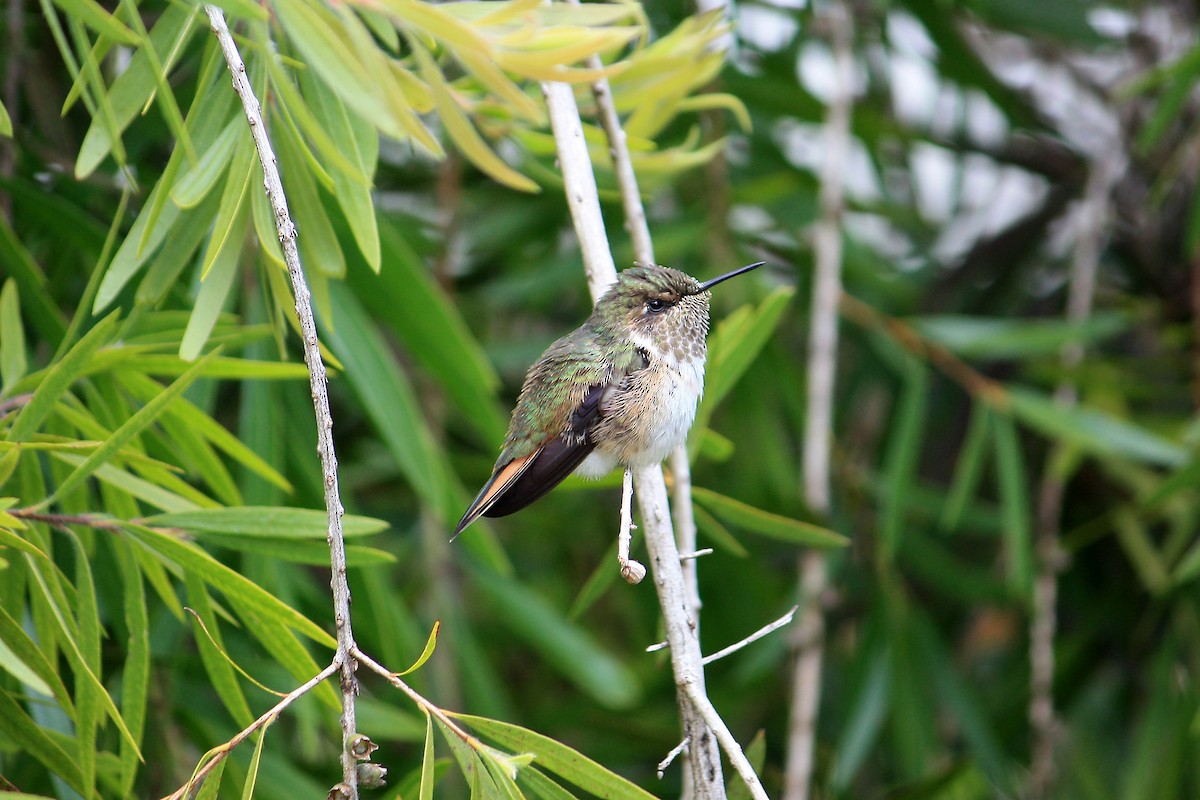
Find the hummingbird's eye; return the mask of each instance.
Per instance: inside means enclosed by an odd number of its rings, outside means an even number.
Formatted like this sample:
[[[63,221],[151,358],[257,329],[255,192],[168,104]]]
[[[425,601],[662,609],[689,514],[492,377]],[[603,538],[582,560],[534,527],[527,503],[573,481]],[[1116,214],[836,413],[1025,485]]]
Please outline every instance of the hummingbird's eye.
[[[653,298],[646,301],[646,306],[649,311],[655,313],[661,312],[667,308],[668,304],[663,300],[659,298]]]

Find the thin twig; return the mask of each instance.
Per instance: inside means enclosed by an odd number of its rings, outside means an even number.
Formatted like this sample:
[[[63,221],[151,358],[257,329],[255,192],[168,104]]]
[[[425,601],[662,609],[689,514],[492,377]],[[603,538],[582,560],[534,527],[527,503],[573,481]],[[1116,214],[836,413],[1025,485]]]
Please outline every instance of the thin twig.
[[[620,528],[618,538],[618,562],[621,575],[629,583],[635,585],[641,582],[646,574],[646,567],[637,561],[630,558],[631,532],[634,527],[632,515],[633,478],[631,470],[625,469],[623,477],[623,485],[620,518]]]
[[[355,644],[351,651],[352,657],[360,664],[384,677],[390,683],[399,689],[411,699],[423,710],[437,719],[469,745],[476,746],[480,744],[479,740],[461,727],[439,707],[414,690],[395,673],[389,670],[364,653]]]
[[[663,777],[666,770],[670,765],[686,748],[691,739],[685,737],[682,741],[668,752],[664,759],[659,762],[656,773],[660,781]]]
[[[1032,741],[1028,796],[1034,800],[1052,797],[1057,776],[1055,753],[1059,732],[1059,724],[1053,698],[1058,577],[1066,561],[1061,545],[1061,515],[1066,486],[1064,477],[1058,470],[1062,452],[1062,446],[1054,446],[1046,457],[1038,499],[1035,550],[1036,563],[1030,623],[1030,701],[1028,714]],[[1108,220],[1111,187],[1124,170],[1107,157],[1093,160],[1084,196],[1077,213],[1080,227],[1076,240],[1071,267],[1066,314],[1068,321],[1077,324],[1084,322],[1091,314],[1101,248]],[[1064,347],[1061,356],[1063,374],[1069,376],[1085,355],[1082,343],[1073,343]],[[1055,401],[1067,409],[1078,403],[1076,386],[1067,378],[1056,388]]]
[[[806,504],[816,513],[827,517],[831,509],[830,459],[836,370],[838,298],[841,294],[842,218],[844,207],[843,177],[850,147],[850,122],[853,93],[852,25],[849,11],[840,0],[831,0],[824,15],[832,41],[835,85],[825,124],[825,150],[822,163],[820,195],[820,216],[813,228],[815,271],[811,314],[803,461],[803,488]],[[799,587],[803,609],[796,640],[798,654],[794,674],[784,786],[785,800],[807,800],[813,775],[816,722],[819,705],[824,634],[823,610],[820,601],[827,584],[826,555],[812,550],[801,557]]]
[[[671,652],[673,673],[680,693],[685,685],[695,685],[703,695],[703,669],[698,637],[685,600],[686,594],[681,564],[670,521],[665,483],[660,467],[638,469],[634,476],[645,537]],[[545,83],[543,87],[553,131],[567,199],[580,246],[592,296],[596,300],[617,277],[603,222],[590,159],[583,138],[582,125],[572,89],[562,83]],[[683,697],[679,703],[684,735],[691,737],[691,768],[688,773],[696,796],[706,800],[725,797],[719,755],[713,737],[693,704]]]
[[[776,630],[790,624],[799,606],[795,605],[785,615],[763,627],[741,640],[703,658],[702,663],[707,665],[740,650]]]
[[[334,662],[340,666],[342,698],[341,724],[343,737],[341,756],[344,783],[352,800],[358,798],[356,760],[349,747],[349,742],[356,729],[355,699],[357,692],[350,611],[350,595],[346,573],[346,561],[342,524],[343,508],[340,499],[326,372],[321,356],[310,294],[302,268],[296,243],[296,229],[291,219],[276,163],[276,158],[267,135],[259,101],[253,93],[244,64],[226,24],[222,11],[214,5],[206,5],[205,9],[232,76],[233,86],[241,101],[263,172],[266,192],[272,207],[281,247],[291,280],[297,316],[300,324],[305,361],[308,367],[317,428],[317,449],[322,468],[325,503],[328,515],[328,540],[331,562],[331,585],[337,634],[337,649]]]
[[[225,758],[241,743],[258,730],[271,723],[287,707],[338,671],[340,665],[336,659],[308,681],[287,694],[273,707],[225,743],[209,752],[216,754],[196,771],[186,784],[162,800],[179,800],[194,788]]]

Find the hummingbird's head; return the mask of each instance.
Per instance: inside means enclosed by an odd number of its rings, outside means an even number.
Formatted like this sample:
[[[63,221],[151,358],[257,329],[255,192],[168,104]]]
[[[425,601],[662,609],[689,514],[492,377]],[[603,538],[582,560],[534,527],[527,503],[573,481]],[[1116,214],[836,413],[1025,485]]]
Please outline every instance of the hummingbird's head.
[[[705,358],[705,339],[709,326],[710,287],[728,278],[759,266],[755,264],[703,283],[681,271],[661,266],[637,266],[620,272],[617,281],[601,298],[596,307],[596,314],[606,323],[615,327],[624,327],[634,339],[663,353],[671,353],[679,362]]]

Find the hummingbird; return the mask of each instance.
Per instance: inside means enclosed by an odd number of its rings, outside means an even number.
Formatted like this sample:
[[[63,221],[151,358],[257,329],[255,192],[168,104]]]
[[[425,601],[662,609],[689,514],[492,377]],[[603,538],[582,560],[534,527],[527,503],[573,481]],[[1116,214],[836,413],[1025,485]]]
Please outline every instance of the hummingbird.
[[[573,472],[597,479],[616,467],[633,468],[657,465],[686,440],[703,390],[711,287],[763,265],[759,261],[702,283],[681,271],[661,266],[636,266],[622,271],[615,282],[597,302],[590,317],[577,329],[554,342],[528,370],[494,471],[457,524],[455,537],[480,516],[499,517],[514,513],[542,497]]]

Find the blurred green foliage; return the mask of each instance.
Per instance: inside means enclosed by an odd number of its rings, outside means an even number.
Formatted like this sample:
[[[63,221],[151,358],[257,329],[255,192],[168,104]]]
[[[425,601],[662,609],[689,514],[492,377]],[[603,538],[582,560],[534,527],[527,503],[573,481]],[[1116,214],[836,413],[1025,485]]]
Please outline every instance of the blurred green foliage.
[[[554,772],[559,741],[659,796],[679,795],[678,769],[656,781],[654,766],[679,740],[674,686],[664,655],[643,652],[662,635],[652,588],[617,582],[611,552],[618,505],[615,483],[572,481],[520,515],[476,526],[451,546],[447,532],[492,463],[524,368],[589,309],[536,80],[592,77],[582,59],[602,55],[628,130],[661,262],[704,276],[762,257],[772,265],[716,296],[708,393],[692,442],[700,543],[717,551],[700,562],[704,649],[714,651],[775,619],[796,601],[796,556],[828,526],[852,541],[833,553],[816,773],[820,797],[965,798],[1021,796],[1030,765],[1028,636],[1040,491],[1047,475],[1064,482],[1054,698],[1062,717],[1056,798],[1135,800],[1200,796],[1200,637],[1194,273],[1200,239],[1195,159],[1197,24],[1172,5],[901,0],[855,4],[857,81],[846,222],[845,303],[835,419],[835,515],[814,521],[799,493],[807,309],[826,42],[810,4],[739,3],[734,58],[710,50],[728,28],[679,4],[353,3],[223,0],[275,143],[326,346],[349,531],[355,635],[362,648],[393,670],[415,662],[436,619],[443,625],[432,659],[406,679],[439,706],[478,716],[476,731],[507,752],[543,751],[516,787],[552,797],[551,777],[606,783],[600,772]],[[0,788],[58,797],[161,796],[184,784],[202,756],[276,701],[236,672],[219,650],[272,690],[288,691],[326,664],[332,639],[322,524],[321,497],[312,416],[272,219],[243,119],[201,9],[190,2],[25,3],[0,71],[20,78],[2,101],[0,264]],[[239,792],[255,759],[257,797],[321,796],[339,778],[336,692],[330,685],[297,703],[266,732],[261,752],[242,746],[223,767],[223,792]],[[708,691],[777,794],[786,748],[791,646],[784,631],[708,667]],[[393,779],[377,797],[412,796],[424,776],[449,797],[469,791],[446,760],[472,758],[439,738],[436,760],[423,758],[435,727],[385,682],[365,679],[358,720]],[[1075,216],[1092,175],[1109,168],[1094,315],[1079,324],[1064,319],[1067,274],[1083,231]],[[588,128],[618,264],[631,261],[600,130]],[[1090,117],[1063,109],[1100,108],[1109,149],[1088,146]],[[1075,409],[1052,399],[1062,381],[1078,389]],[[1063,367],[1062,349],[1087,348],[1079,365]],[[507,792],[503,770],[488,762],[491,785]],[[1027,188],[995,216],[1009,184]]]

